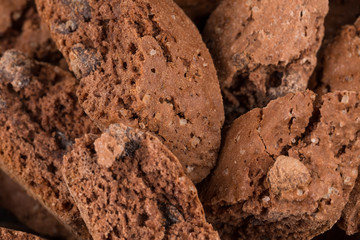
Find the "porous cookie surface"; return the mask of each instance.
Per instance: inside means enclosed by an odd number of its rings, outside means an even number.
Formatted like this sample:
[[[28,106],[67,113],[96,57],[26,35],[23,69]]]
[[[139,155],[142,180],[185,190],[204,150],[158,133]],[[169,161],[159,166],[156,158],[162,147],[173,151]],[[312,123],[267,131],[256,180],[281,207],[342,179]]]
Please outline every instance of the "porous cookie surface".
[[[56,67],[30,60],[23,54],[13,49],[4,53],[0,61],[0,139],[2,146],[0,153],[0,167],[10,176],[23,186],[34,198],[38,200],[63,223],[78,235],[87,239],[88,233],[77,209],[74,204],[64,183],[60,171],[62,157],[72,143],[73,139],[89,132],[97,132],[97,129],[79,106],[75,95],[76,81],[70,74]]]
[[[61,237],[69,239],[71,235],[67,229],[51,214],[37,201],[28,195],[22,187],[12,180],[4,173],[0,170],[0,207],[4,208],[8,210],[13,213],[20,222],[24,224],[29,228],[38,233],[44,236],[55,237]]]
[[[36,0],[41,17],[46,21],[59,48],[67,60],[71,69],[80,80],[78,92],[79,101],[87,114],[103,130],[113,123],[121,123],[155,133],[172,152],[178,157],[186,172],[194,182],[199,182],[208,175],[215,162],[220,144],[220,130],[223,124],[224,114],[221,94],[212,60],[196,28],[175,3],[164,0],[123,0],[101,1],[90,0],[72,1],[52,1]]]
[[[22,4],[22,1],[5,0],[0,1],[0,17],[12,16],[6,31],[2,33],[0,32],[0,56],[8,49],[17,49],[27,54],[28,56],[37,60],[58,64],[62,58],[54,43],[51,39],[49,30],[47,28],[46,24],[42,23],[36,11],[34,1],[32,0],[23,1],[26,4]],[[12,6],[12,5],[16,6],[17,11],[11,8],[1,6],[3,5]],[[2,26],[7,25],[2,22]]]
[[[338,90],[360,91],[360,72],[359,68],[360,60],[360,37],[359,33],[360,29],[360,17],[353,25],[347,25],[343,27],[341,31],[326,48],[324,54],[324,62],[322,82],[324,88],[331,91]]]
[[[204,212],[195,187],[191,181],[184,173],[181,165],[175,156],[153,135],[121,125],[113,124],[101,136],[91,135],[86,135],[82,138],[76,140],[73,150],[64,157],[63,174],[68,187],[94,240],[107,239],[219,239],[218,235],[211,225],[206,223]]]
[[[360,128],[359,116],[360,110],[358,106],[360,99],[358,93],[345,91],[326,94],[320,99],[316,99],[314,94],[310,92],[291,93],[281,98],[272,101],[263,109],[255,109],[235,120],[228,132],[218,165],[204,191],[202,197],[209,222],[213,223],[225,239],[233,239],[237,237],[244,239],[260,239],[264,238],[273,239],[309,239],[329,229],[337,222],[353,188],[358,174],[360,143],[358,136]]]
[[[26,233],[18,231],[8,229],[0,227],[0,238],[3,240],[44,240],[44,239],[31,234]]]
[[[324,31],[323,22],[328,9],[328,0],[314,0],[306,1],[300,0],[290,1],[275,1],[271,0],[259,1],[223,0],[210,17],[205,28],[203,36],[209,48],[218,72],[219,79],[223,92],[227,117],[233,120],[246,110],[256,107],[262,107],[270,100],[284,95],[288,93],[305,89],[316,64],[316,53],[320,46]]]

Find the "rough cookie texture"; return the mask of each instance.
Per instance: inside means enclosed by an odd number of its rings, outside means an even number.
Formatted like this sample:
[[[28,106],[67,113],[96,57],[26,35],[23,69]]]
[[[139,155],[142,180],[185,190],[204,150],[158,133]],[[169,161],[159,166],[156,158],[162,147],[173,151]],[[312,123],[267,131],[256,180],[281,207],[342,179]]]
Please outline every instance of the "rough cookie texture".
[[[27,5],[27,0],[2,0],[0,3],[0,23],[1,21],[0,30],[0,36],[1,36],[12,27],[13,22],[18,21],[22,16],[23,12]]]
[[[320,100],[311,91],[290,93],[284,97],[272,101],[263,109],[257,108],[235,120],[228,132],[217,167],[201,194],[208,219],[220,233],[224,239],[309,239],[331,228],[341,216],[342,211],[354,186],[358,173],[360,146],[358,135],[360,131],[360,98],[358,93],[345,91],[326,94]]]
[[[74,139],[88,132],[97,132],[97,129],[79,106],[75,95],[76,81],[71,74],[51,65],[30,60],[23,54],[15,50],[8,50],[0,60],[0,141],[2,145],[0,152],[0,167],[30,193],[36,199],[40,202],[64,224],[85,239],[88,239],[88,232],[72,199],[62,179],[60,171],[63,155],[71,145]]]
[[[23,232],[12,230],[0,227],[0,238],[3,240],[39,240],[44,239],[34,235]]]
[[[175,3],[165,0],[113,0],[109,1],[81,0],[53,1],[37,0],[37,6],[41,16],[49,26],[53,37],[75,75],[81,80],[78,92],[79,101],[87,114],[103,130],[113,123],[123,123],[130,126],[150,131],[160,137],[164,144],[178,157],[186,172],[194,182],[199,182],[208,175],[215,164],[220,144],[220,130],[223,124],[224,114],[221,94],[211,57],[196,28]]]
[[[67,239],[71,239],[71,235],[63,225],[52,215],[38,202],[28,195],[22,187],[12,180],[4,173],[0,170],[0,207],[4,208],[12,212],[20,222],[24,224],[29,228],[38,233],[44,236],[55,237],[61,237]]]
[[[201,27],[205,23],[206,19],[209,15],[217,6],[221,1],[222,0],[175,0],[175,1],[196,24]]]
[[[333,42],[326,47],[324,54],[324,61],[322,83],[323,87],[328,91],[339,90],[360,91],[360,71],[359,67],[360,63],[360,17],[353,25],[347,25],[343,27],[339,35],[334,38]]]
[[[290,92],[305,90],[309,78],[313,71],[316,64],[316,53],[320,46],[324,31],[324,18],[328,10],[328,0],[315,0],[305,1],[301,0],[289,1],[278,1],[268,0],[260,1],[224,0],[209,18],[203,34],[205,40],[214,59],[224,97],[226,115],[230,122],[244,112],[258,106],[262,107],[270,100],[284,95]]]
[[[94,240],[107,239],[220,239],[210,224],[206,223],[203,209],[198,197],[196,188],[191,181],[184,173],[181,165],[175,156],[153,135],[121,125],[113,124],[101,136],[91,135],[86,135],[82,138],[76,140],[73,150],[64,157],[63,174],[68,187]]]
[[[30,57],[39,60],[52,63],[58,65],[63,59],[51,37],[46,25],[42,23],[35,9],[35,5],[33,0],[23,1],[28,3],[21,8],[20,7],[19,1],[7,0],[2,0],[0,4],[0,18],[9,15],[13,15],[18,16],[16,21],[14,20],[10,22],[7,30],[2,34],[0,33],[0,56],[8,49],[17,49],[25,53]],[[9,6],[17,3],[18,12],[14,13],[12,9],[6,8],[2,8],[2,5],[7,5]]]

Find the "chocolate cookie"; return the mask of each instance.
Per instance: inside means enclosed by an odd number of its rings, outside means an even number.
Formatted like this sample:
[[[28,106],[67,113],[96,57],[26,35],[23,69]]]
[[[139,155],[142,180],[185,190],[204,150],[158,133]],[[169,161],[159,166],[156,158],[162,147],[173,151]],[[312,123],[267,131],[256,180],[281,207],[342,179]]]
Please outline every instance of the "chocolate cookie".
[[[21,185],[36,199],[40,202],[65,225],[84,239],[88,239],[88,232],[72,199],[62,179],[60,169],[62,162],[62,157],[72,143],[74,138],[79,137],[88,132],[97,132],[97,129],[79,106],[75,95],[76,81],[71,74],[51,65],[30,60],[23,54],[15,50],[6,51],[0,60],[0,139],[2,146],[0,153],[0,166],[4,171]]]
[[[222,0],[175,0],[175,1],[185,12],[193,21],[195,24],[201,28],[205,23],[207,18],[210,14],[217,6],[221,1]]]
[[[270,100],[284,95],[290,92],[305,90],[310,76],[316,64],[316,53],[320,46],[324,31],[323,22],[328,9],[328,0],[292,1],[274,1],[270,0],[260,1],[224,0],[209,18],[203,35],[213,57],[218,73],[220,84],[224,94],[225,110],[229,123],[241,114],[252,108],[265,105]]]
[[[64,157],[63,175],[66,183],[94,240],[107,239],[220,239],[210,224],[206,223],[203,209],[197,195],[197,190],[191,181],[184,173],[181,165],[175,156],[153,135],[123,125],[113,124],[101,136],[91,135],[86,135],[82,138],[76,140],[73,150]]]
[[[145,0],[141,1],[119,0],[104,1],[86,0],[76,1],[72,0],[56,1],[37,0],[37,6],[41,16],[48,24],[55,42],[67,60],[71,69],[80,80],[78,95],[80,104],[93,121],[103,130],[113,123],[123,123],[130,126],[150,131],[160,137],[164,144],[178,157],[186,172],[195,183],[199,182],[207,176],[215,164],[220,144],[220,132],[224,117],[222,98],[212,60],[196,28],[175,3],[163,0]]]
[[[4,208],[8,210],[15,215],[18,220],[32,230],[44,236],[55,237],[60,237],[66,239],[75,239],[67,229],[37,201],[28,195],[22,187],[12,180],[4,173],[0,170],[0,207]]]
[[[335,37],[332,43],[327,46],[324,53],[324,62],[322,82],[323,87],[328,91],[339,90],[360,91],[360,71],[359,67],[360,61],[360,37],[359,33],[360,29],[360,17],[353,25],[347,25],[343,27],[339,35]]]
[[[28,233],[12,230],[0,227],[0,238],[3,240],[39,240],[44,239],[39,237]]]
[[[21,1],[6,0],[2,0],[0,4],[0,16],[17,16],[17,18],[12,20],[9,24],[6,31],[1,34],[0,30],[0,56],[8,49],[17,49],[27,54],[31,58],[52,63],[58,65],[61,60],[63,59],[56,47],[50,36],[50,34],[45,24],[41,23],[40,19],[36,11],[34,1],[30,0],[24,2],[28,4],[20,4]],[[14,3],[17,4],[16,8],[19,9],[15,12],[12,8],[6,7],[1,8],[2,5],[12,6]]]
[[[360,143],[358,136],[360,129],[360,109],[358,105],[360,98],[358,93],[345,91],[326,94],[320,100],[310,91],[302,93],[292,93],[271,102],[263,109],[257,108],[235,120],[228,132],[218,165],[202,193],[202,197],[209,221],[223,235],[223,239],[277,239],[309,239],[329,229],[337,222],[353,188],[358,174]]]

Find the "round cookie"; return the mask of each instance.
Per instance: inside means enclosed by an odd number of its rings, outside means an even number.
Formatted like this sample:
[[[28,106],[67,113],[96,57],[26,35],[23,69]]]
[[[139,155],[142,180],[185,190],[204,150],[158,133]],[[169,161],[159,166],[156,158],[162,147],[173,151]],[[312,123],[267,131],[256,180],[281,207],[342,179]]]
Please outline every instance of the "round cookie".
[[[326,94],[317,100],[314,93],[308,91],[289,94],[272,101],[263,109],[256,108],[235,120],[228,131],[218,164],[213,174],[205,185],[201,194],[208,220],[219,232],[223,239],[310,239],[329,229],[337,222],[353,188],[358,174],[360,147],[360,141],[357,136],[360,130],[359,116],[360,110],[358,104],[360,97],[358,93],[345,91]]]
[[[323,73],[321,83],[323,88],[324,88],[328,91],[341,90],[360,91],[360,72],[359,68],[360,62],[360,37],[358,32],[360,31],[360,17],[353,25],[347,25],[343,27],[341,31],[325,49],[324,54]]]
[[[118,0],[105,1],[85,0],[48,1],[36,0],[40,15],[49,26],[54,40],[68,62],[70,67],[80,81],[77,93],[81,105],[90,118],[103,130],[113,123],[121,123],[155,133],[172,152],[178,157],[186,172],[196,184],[207,176],[215,164],[220,144],[220,132],[224,118],[222,98],[214,66],[211,57],[196,28],[175,3],[165,0],[146,0],[142,1]]]
[[[305,90],[309,79],[316,65],[316,54],[320,46],[324,31],[323,22],[328,10],[328,0],[315,0],[305,1],[301,0],[289,1],[278,1],[268,0],[260,1],[224,0],[211,15],[204,30],[203,36],[211,52],[217,70],[220,83],[224,96],[226,117],[229,123],[242,113],[255,107],[261,107],[267,104],[269,100],[282,96],[290,92]]]
[[[133,129],[121,124],[113,124],[100,136],[88,135],[76,140],[73,150],[64,157],[63,176],[68,187],[94,240],[110,239],[203,239],[220,240],[217,232],[213,230],[212,226],[206,222],[204,212],[194,185],[184,172],[181,165],[175,156],[154,136],[137,129]]]

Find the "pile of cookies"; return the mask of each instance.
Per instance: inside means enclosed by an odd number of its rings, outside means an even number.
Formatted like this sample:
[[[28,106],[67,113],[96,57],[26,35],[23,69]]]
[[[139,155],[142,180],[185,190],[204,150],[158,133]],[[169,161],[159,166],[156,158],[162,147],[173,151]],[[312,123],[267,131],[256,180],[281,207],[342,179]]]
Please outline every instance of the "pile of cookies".
[[[358,171],[360,164],[360,89],[357,85],[360,78],[360,3],[356,1],[325,0],[293,1],[249,0],[107,0],[1,0],[0,5],[0,186],[0,239],[210,239],[328,239],[335,232],[344,240],[346,234],[358,238],[360,230],[360,179]]]

